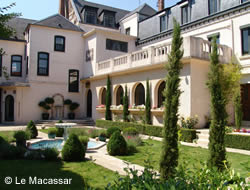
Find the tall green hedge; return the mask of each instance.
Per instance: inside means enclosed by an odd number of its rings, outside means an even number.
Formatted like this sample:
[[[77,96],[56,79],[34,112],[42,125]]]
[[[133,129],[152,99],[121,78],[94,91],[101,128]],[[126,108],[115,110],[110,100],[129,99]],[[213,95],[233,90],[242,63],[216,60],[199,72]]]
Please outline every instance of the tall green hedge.
[[[186,129],[182,128],[181,131],[181,136],[180,140],[184,142],[188,142],[192,143],[194,139],[195,139],[197,138],[196,131],[195,129]]]
[[[151,136],[161,137],[163,136],[162,133],[163,127],[159,126],[155,126],[151,125],[143,124],[128,122],[120,122],[114,121],[100,120],[96,120],[96,126],[101,128],[105,128],[107,129],[111,127],[117,127],[122,130],[126,128],[133,127],[137,129],[140,134],[143,134]]]
[[[240,135],[230,134],[226,134],[225,137],[225,146],[229,148],[233,148],[246,150],[250,150],[250,136],[248,135]]]

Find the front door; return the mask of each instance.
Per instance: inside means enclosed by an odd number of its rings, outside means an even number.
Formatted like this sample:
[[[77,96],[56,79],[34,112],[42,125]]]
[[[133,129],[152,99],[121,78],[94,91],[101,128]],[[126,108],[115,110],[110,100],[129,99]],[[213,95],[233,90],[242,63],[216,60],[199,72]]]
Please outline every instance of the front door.
[[[14,121],[14,100],[13,96],[9,95],[7,97],[6,95],[5,102],[5,121],[9,122]]]
[[[87,117],[91,118],[92,116],[92,94],[91,90],[88,90],[87,97]]]
[[[241,91],[242,103],[243,119],[243,120],[248,121],[250,121],[250,84],[244,84],[242,85],[241,86]]]

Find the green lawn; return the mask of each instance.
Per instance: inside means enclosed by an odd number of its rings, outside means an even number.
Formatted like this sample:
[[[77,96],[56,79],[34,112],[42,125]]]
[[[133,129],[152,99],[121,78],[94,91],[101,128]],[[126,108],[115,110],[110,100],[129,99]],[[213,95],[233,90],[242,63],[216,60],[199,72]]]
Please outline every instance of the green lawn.
[[[14,142],[15,140],[13,136],[15,132],[16,131],[2,131],[4,132],[0,132],[0,136],[4,138],[6,141],[10,142]]]
[[[23,160],[12,160],[2,161],[1,159],[0,166],[0,189],[5,190],[41,190],[53,190],[57,189],[64,190],[80,190],[84,189],[84,181],[88,183],[92,187],[102,189],[110,182],[113,182],[116,178],[116,174],[109,170],[97,165],[90,161],[82,162],[74,162],[70,163],[62,162],[35,161]],[[72,185],[5,185],[4,180],[8,175],[14,179],[15,176],[17,176],[19,180],[20,178],[24,178],[28,180],[30,176],[33,177],[37,176],[37,178],[72,178]]]
[[[138,152],[133,155],[129,156],[118,156],[118,158],[140,165],[145,166],[144,161],[148,159],[151,161],[152,165],[155,169],[159,170],[159,163],[161,151],[161,142],[157,141],[150,140],[146,140],[145,142],[144,140],[144,145],[142,146],[137,147],[138,151]],[[187,160],[188,164],[188,168],[193,168],[194,164],[197,168],[197,166],[201,166],[199,161],[206,161],[209,155],[209,153],[207,149],[191,147],[187,146],[180,145],[179,148],[180,155],[179,162],[180,164]],[[241,154],[233,153],[227,153],[227,156],[232,168],[233,168],[238,172],[244,177],[246,177],[250,176],[250,156]]]

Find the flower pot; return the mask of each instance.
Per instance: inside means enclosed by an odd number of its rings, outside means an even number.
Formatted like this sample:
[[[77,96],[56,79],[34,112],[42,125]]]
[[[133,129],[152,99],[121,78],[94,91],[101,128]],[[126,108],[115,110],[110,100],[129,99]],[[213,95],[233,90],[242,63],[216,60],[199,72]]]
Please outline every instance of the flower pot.
[[[72,120],[75,119],[75,113],[68,113],[68,119]]]
[[[49,113],[42,113],[42,119],[44,120],[48,120],[49,118]]]
[[[54,134],[48,134],[48,138],[51,139],[55,139],[56,135],[57,134],[52,133]]]
[[[99,137],[99,141],[106,142],[106,137],[100,136]]]

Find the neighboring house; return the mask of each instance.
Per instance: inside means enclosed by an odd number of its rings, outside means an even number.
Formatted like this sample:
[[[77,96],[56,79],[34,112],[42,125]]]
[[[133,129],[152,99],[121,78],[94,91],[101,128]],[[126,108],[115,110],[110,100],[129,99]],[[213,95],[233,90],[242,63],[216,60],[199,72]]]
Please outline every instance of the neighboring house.
[[[122,102],[122,97],[125,85],[128,85],[130,113],[135,119],[140,120],[144,114],[141,108],[145,101],[146,79],[150,80],[152,107],[152,119],[154,125],[161,125],[163,121],[163,112],[162,107],[164,99],[162,92],[165,87],[165,77],[167,73],[163,65],[167,64],[168,54],[171,49],[171,39],[174,16],[181,25],[183,39],[184,56],[182,60],[184,65],[181,74],[181,91],[179,114],[185,117],[199,115],[199,127],[203,127],[206,121],[205,116],[209,115],[210,105],[209,93],[206,84],[210,61],[209,56],[212,36],[216,36],[219,46],[220,62],[229,63],[234,53],[243,67],[242,92],[244,120],[250,121],[250,84],[250,34],[250,2],[235,0],[183,0],[171,7],[164,8],[164,0],[158,0],[159,10],[157,12],[145,3],[131,12],[81,0],[60,0],[59,15],[54,15],[40,21],[30,21],[23,19],[15,19],[10,22],[27,22],[25,30],[25,38],[4,39],[0,40],[0,48],[4,49],[7,54],[0,59],[2,66],[6,66],[11,79],[7,80],[2,76],[0,83],[1,91],[1,115],[2,123],[10,122],[19,123],[24,123],[31,119],[40,121],[42,110],[38,106],[38,102],[48,97],[54,97],[55,103],[51,111],[51,119],[66,119],[68,110],[62,101],[66,99],[70,99],[80,104],[80,108],[76,111],[78,119],[87,118],[97,119],[104,118],[104,109],[97,107],[105,103],[106,85],[107,74],[111,77],[112,85],[112,108],[113,118],[117,119],[122,118],[122,112],[119,106]],[[19,34],[21,29],[16,25]]]

